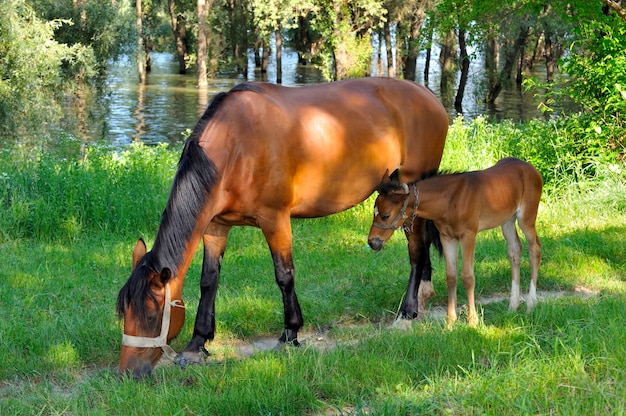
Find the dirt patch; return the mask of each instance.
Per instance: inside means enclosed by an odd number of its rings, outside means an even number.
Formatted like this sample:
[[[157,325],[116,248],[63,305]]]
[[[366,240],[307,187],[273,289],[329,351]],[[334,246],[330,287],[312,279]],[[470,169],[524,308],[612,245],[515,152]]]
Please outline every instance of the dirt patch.
[[[353,343],[358,341],[338,341],[333,338],[329,328],[314,332],[300,332],[299,339],[302,345],[307,348],[315,348],[316,350],[323,351],[333,350],[339,344],[344,345]],[[240,342],[230,346],[231,352],[230,356],[241,358],[248,357],[256,353],[275,349],[278,345],[276,336],[259,337],[247,342]],[[573,291],[537,291],[538,302],[570,296],[575,297],[579,297],[585,299],[596,295],[600,292],[583,287],[578,287]],[[446,307],[442,305],[436,305],[429,308],[429,316],[425,319],[445,321],[446,317]],[[486,305],[509,300],[509,294],[497,294],[492,296],[476,299],[476,305]],[[405,320],[392,325],[398,329],[409,329],[412,325],[412,321]],[[218,353],[214,359],[226,358]],[[521,305],[519,310],[523,310]],[[393,323],[388,323],[388,327]]]

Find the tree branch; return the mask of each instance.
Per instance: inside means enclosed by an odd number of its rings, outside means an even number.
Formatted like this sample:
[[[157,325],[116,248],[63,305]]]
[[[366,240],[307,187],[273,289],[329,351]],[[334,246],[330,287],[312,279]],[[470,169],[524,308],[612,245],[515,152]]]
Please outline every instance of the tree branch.
[[[609,0],[602,0],[609,8],[616,12],[618,16],[624,20],[626,20],[626,10],[625,8],[621,6],[621,0],[617,1]]]

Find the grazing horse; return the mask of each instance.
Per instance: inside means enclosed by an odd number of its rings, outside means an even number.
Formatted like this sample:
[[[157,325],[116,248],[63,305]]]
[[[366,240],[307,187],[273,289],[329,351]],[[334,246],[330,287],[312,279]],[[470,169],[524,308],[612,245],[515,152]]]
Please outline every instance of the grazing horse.
[[[531,281],[526,303],[529,312],[536,303],[536,285],[541,257],[541,245],[536,233],[535,224],[542,191],[542,178],[539,172],[530,164],[515,158],[504,158],[492,167],[482,171],[440,175],[412,183],[401,183],[387,174],[383,178],[375,204],[374,219],[368,238],[370,248],[380,250],[395,230],[408,225],[418,217],[432,221],[439,231],[445,259],[448,291],[448,324],[452,325],[456,320],[456,298],[458,246],[460,242],[462,253],[462,282],[467,293],[469,308],[468,323],[475,326],[478,322],[474,301],[475,278],[474,273],[474,255],[476,234],[481,231],[501,226],[504,237],[507,243],[512,272],[512,284],[509,309],[516,310],[520,302],[520,274],[521,244],[516,229],[516,220],[528,243],[531,271]]]
[[[124,323],[119,369],[140,378],[149,373],[162,354],[176,355],[167,344],[178,332],[184,320],[184,307],[181,297],[185,275],[201,239],[204,249],[200,288],[200,299],[192,338],[181,354],[184,362],[202,362],[206,353],[205,342],[213,339],[215,331],[215,300],[221,265],[229,231],[233,226],[246,225],[260,227],[269,246],[274,264],[275,279],[281,291],[284,309],[284,330],[278,342],[298,345],[297,333],[304,323],[294,287],[294,269],[290,218],[320,217],[343,211],[361,202],[374,192],[385,170],[402,168],[403,180],[416,180],[426,172],[438,169],[442,155],[448,126],[448,116],[442,105],[429,90],[412,82],[386,78],[365,78],[298,88],[292,88],[263,83],[242,83],[225,93],[216,95],[186,141],[152,250],[148,252],[142,240],[137,243],[133,256],[133,271],[118,295],[117,310]],[[403,313],[410,318],[416,315],[418,297],[432,289],[427,245],[423,241],[423,224],[415,223],[415,232],[407,234],[411,271]]]

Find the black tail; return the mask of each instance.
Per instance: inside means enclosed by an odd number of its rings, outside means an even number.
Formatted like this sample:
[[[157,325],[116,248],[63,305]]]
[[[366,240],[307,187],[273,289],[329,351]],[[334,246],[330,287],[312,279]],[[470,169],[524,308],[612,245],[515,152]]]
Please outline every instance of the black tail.
[[[439,230],[436,227],[432,220],[426,220],[426,233],[425,238],[435,247],[439,254],[439,257],[443,257],[443,248],[441,243]]]

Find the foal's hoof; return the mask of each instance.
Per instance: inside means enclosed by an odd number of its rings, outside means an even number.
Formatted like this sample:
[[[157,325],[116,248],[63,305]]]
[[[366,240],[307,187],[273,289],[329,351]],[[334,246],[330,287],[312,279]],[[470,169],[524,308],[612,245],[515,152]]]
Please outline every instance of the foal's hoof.
[[[208,351],[204,347],[196,352],[188,351],[184,351],[177,357],[176,362],[180,367],[184,367],[188,365],[198,365],[206,363],[206,359],[209,355]]]

